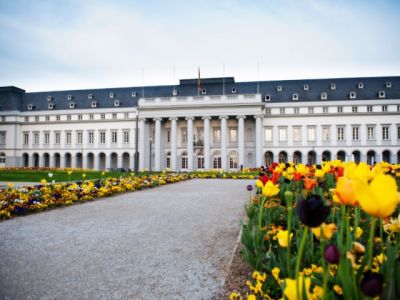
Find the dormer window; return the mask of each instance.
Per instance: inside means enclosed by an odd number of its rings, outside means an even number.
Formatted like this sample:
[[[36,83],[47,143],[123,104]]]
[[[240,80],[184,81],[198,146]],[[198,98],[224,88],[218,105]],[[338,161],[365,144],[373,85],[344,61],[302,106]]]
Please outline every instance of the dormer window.
[[[321,100],[327,100],[327,94],[328,93],[325,92],[321,93]]]
[[[392,86],[391,82],[386,82],[386,88],[391,88]]]
[[[380,99],[385,98],[385,91],[379,91],[379,98],[382,98]]]
[[[93,94],[89,94],[88,97],[88,99],[93,99],[94,97],[94,95]]]
[[[112,91],[109,95],[110,98],[114,98],[114,93]]]
[[[120,105],[120,104],[119,100],[115,100],[114,103],[114,107],[119,107]]]
[[[91,104],[91,105],[92,108],[96,108],[97,106],[97,102],[96,101],[92,101]]]
[[[231,94],[236,94],[237,91],[235,87],[233,87],[231,91],[233,93]]]
[[[28,110],[33,110],[34,108],[34,106],[32,104],[28,104],[28,108],[27,106]]]
[[[206,95],[207,92],[206,89],[202,89],[201,92],[202,95]]]
[[[54,109],[54,104],[53,103],[49,103],[48,106],[49,111],[50,110]]]
[[[352,91],[351,91],[349,96],[351,100],[352,99],[356,99],[356,92]]]
[[[309,88],[308,84],[304,84],[303,89],[304,91],[308,91],[309,89]]]
[[[135,98],[137,96],[136,91],[133,91],[132,93],[132,97]]]
[[[299,97],[297,93],[293,93],[292,98],[292,100],[297,101]]]
[[[336,90],[336,84],[335,83],[331,83],[330,88],[332,90]]]
[[[359,82],[358,84],[358,88],[361,89],[363,89],[364,85],[363,86],[363,82]]]
[[[177,96],[178,94],[178,92],[175,88],[172,93],[174,95],[172,96]]]
[[[51,96],[47,96],[47,101],[49,101],[53,100],[53,97]]]
[[[267,101],[267,102],[271,101],[272,98],[271,95],[267,94],[266,96],[265,94],[265,101]]]
[[[73,96],[72,95],[68,95],[67,98],[68,100],[72,100]]]
[[[282,86],[280,85],[277,86],[277,91],[280,92],[283,90]]]
[[[70,109],[74,109],[75,107],[75,103],[74,102],[70,102],[69,105],[69,106]]]

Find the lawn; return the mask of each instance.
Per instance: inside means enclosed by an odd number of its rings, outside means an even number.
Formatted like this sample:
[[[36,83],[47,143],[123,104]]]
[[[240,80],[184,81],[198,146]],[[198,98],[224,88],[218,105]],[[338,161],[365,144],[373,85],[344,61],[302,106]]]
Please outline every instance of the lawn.
[[[0,170],[0,181],[15,182],[40,182],[43,178],[50,182],[55,179],[55,182],[74,181],[82,180],[83,178],[82,174],[86,174],[85,180],[97,179],[111,177],[129,176],[132,174],[129,172],[118,172],[112,171],[108,172],[96,171],[73,171],[70,175],[65,171],[50,171],[30,170],[12,171],[4,170]],[[52,177],[48,176],[53,173]]]

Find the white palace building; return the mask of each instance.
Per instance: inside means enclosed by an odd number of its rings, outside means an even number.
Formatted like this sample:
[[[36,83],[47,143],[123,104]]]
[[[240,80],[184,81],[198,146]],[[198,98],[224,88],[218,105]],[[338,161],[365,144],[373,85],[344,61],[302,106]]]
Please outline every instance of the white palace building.
[[[0,88],[0,166],[51,167],[107,169],[144,169],[157,171],[165,169],[189,171],[194,170],[220,169],[229,170],[267,165],[274,161],[287,162],[319,163],[331,159],[365,161],[372,164],[381,160],[400,164],[400,77],[344,78],[278,81],[236,82],[233,77],[219,78],[185,79],[175,86],[154,86],[27,93],[23,90],[13,86]],[[135,166],[135,153],[138,153],[138,165]]]

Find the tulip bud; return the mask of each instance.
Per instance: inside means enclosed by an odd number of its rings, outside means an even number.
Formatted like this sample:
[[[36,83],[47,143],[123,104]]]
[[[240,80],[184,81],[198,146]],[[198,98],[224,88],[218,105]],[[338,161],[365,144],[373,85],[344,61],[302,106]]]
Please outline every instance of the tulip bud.
[[[325,260],[330,264],[338,264],[340,260],[340,253],[338,249],[335,245],[331,244],[330,244],[325,247],[324,256]]]
[[[251,185],[247,185],[247,189],[248,191],[252,191],[253,190],[253,186]]]
[[[310,197],[304,200],[304,199],[299,200],[297,208],[298,215],[302,223],[310,227],[319,227],[325,220],[328,215],[330,210],[329,206],[326,206],[324,202],[319,195],[311,195]]]
[[[367,271],[364,275],[364,276],[361,282],[361,289],[365,296],[374,297],[378,296],[382,293],[383,287],[383,279],[381,274],[379,273],[372,273],[371,271]]]

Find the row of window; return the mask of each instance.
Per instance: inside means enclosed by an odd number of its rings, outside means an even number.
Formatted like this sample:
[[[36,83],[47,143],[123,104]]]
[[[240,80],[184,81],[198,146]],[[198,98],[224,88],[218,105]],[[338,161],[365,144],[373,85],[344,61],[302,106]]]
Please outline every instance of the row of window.
[[[103,120],[108,119],[121,119],[119,118],[129,119],[129,113],[120,114],[116,113],[108,114],[103,113],[96,116],[100,116],[96,118],[95,117],[95,114],[91,114],[85,115],[84,119],[84,115],[80,114],[76,115],[62,115],[64,116],[58,115],[52,116],[48,115],[44,116],[33,116],[35,117],[25,116],[25,119],[24,117],[25,122],[29,122],[33,121],[36,122],[49,121],[53,121],[68,120],[66,121],[75,120],[92,120],[99,119]],[[6,121],[6,119],[3,120]]]
[[[380,106],[380,111],[376,108],[374,108],[378,106],[369,105],[365,108],[367,112],[387,112],[388,110],[388,105],[384,105]],[[351,112],[355,113],[360,112],[359,107],[360,106],[352,106],[351,108]],[[301,113],[300,112],[300,108],[298,107],[294,107],[292,111],[292,113],[297,114]],[[335,109],[337,113],[343,113],[343,106],[339,106]],[[314,107],[308,107],[308,114],[312,114],[316,111]],[[279,114],[283,114],[287,113],[287,109],[282,107],[283,108],[279,108]],[[322,113],[329,113],[329,107],[325,106],[327,107],[322,107]],[[266,114],[271,114],[272,110],[271,108],[266,108]],[[397,111],[400,112],[400,105],[397,105]]]
[[[55,131],[51,133],[50,131],[44,131],[43,134],[43,145],[50,145],[50,138],[53,133],[53,144],[60,145],[62,132],[60,131]],[[105,144],[107,136],[107,130],[98,130],[98,144]],[[122,142],[126,144],[130,142],[130,138],[131,130],[127,129],[122,130]],[[119,137],[118,130],[111,130],[110,139],[110,143],[114,144],[118,143]],[[95,144],[95,130],[91,130],[87,132],[87,144]],[[64,143],[67,145],[72,145],[72,131],[65,131],[63,132],[65,139]],[[76,131],[75,140],[75,144],[82,145],[83,141],[84,131]],[[23,132],[23,145],[30,145],[30,132]],[[33,132],[33,145],[40,145],[40,132]]]
[[[292,129],[292,140],[295,142],[302,142],[302,130],[301,126],[294,126]],[[278,127],[278,138],[279,142],[288,142],[288,127]],[[346,135],[345,126],[336,126],[336,141],[346,141]],[[366,129],[367,135],[367,140],[371,141],[376,140],[376,130],[377,130],[375,125],[367,125]],[[351,140],[356,141],[360,141],[361,137],[360,126],[353,125],[351,128]],[[311,142],[315,142],[317,137],[316,132],[316,126],[307,126],[307,140]],[[322,126],[322,141],[327,142],[331,141],[331,126]],[[390,125],[382,125],[381,130],[382,135],[382,140],[391,140],[390,131]],[[274,138],[273,135],[273,127],[268,127],[264,129],[264,136],[266,142],[272,142]],[[397,139],[400,140],[400,125],[397,125]]]
[[[109,98],[112,99],[116,97],[116,94],[114,92],[110,92],[109,94]],[[54,96],[49,95],[48,97],[47,95],[47,101],[52,101],[54,100]],[[95,95],[91,93],[88,94],[88,99],[94,99],[95,97]],[[132,91],[131,95],[134,99],[137,96],[137,92],[136,91]],[[66,99],[68,100],[72,100],[74,97],[74,96],[70,94],[71,95],[67,95]]]
[[[197,127],[196,129],[195,127],[195,132],[193,135],[193,140],[195,144],[200,146],[204,145],[204,128],[202,127]],[[229,128],[228,131],[228,142],[232,143],[236,143],[238,141],[237,130],[236,128]],[[216,128],[212,128],[213,136],[212,134],[213,142],[216,143],[220,143],[221,141],[221,131],[220,127],[214,127]],[[187,128],[183,127],[179,129],[181,130],[180,139],[181,143],[187,143]],[[171,142],[171,129],[166,129],[165,132],[166,140],[167,144]],[[249,138],[250,137],[254,136],[251,134],[252,129],[250,127],[248,130],[249,134]],[[153,135],[154,137],[155,133],[153,130]]]
[[[237,169],[238,167],[238,159],[236,155],[233,155],[229,156],[229,168],[232,169]],[[221,156],[215,155],[212,160],[213,164],[212,168],[217,169],[221,169],[222,167],[221,160]],[[184,169],[188,169],[188,159],[187,154],[188,153],[184,152],[181,157],[181,168]],[[200,154],[197,158],[197,169],[204,169],[205,167],[204,160],[204,156]],[[171,158],[170,154],[167,154],[166,159],[166,166],[167,168],[171,168]]]

